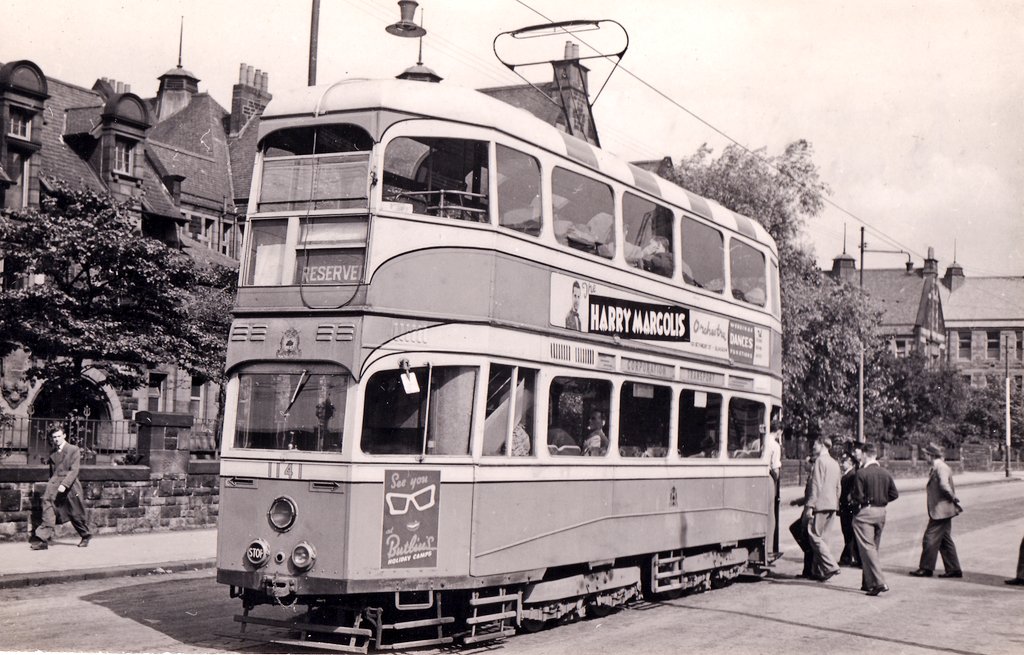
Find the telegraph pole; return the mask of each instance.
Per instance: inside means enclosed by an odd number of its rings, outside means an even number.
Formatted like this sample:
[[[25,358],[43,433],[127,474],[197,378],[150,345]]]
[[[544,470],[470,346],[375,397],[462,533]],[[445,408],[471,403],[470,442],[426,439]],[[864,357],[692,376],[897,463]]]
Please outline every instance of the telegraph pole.
[[[860,336],[860,344],[858,378],[858,443],[864,443],[864,353],[865,349],[864,342],[864,337],[862,333]],[[863,294],[864,273],[865,233],[865,229],[862,225],[860,229],[860,260],[859,283],[860,289]]]
[[[320,0],[312,0],[312,6],[310,36],[309,51],[308,76],[308,86],[316,86],[317,68],[318,30],[320,6]]]
[[[1010,477],[1010,458],[1011,436],[1011,409],[1010,402],[1011,396],[1010,392],[1009,361],[1010,354],[1009,349],[1009,335],[1004,335],[1005,389],[1005,477]],[[1019,349],[1022,344],[1018,344]]]

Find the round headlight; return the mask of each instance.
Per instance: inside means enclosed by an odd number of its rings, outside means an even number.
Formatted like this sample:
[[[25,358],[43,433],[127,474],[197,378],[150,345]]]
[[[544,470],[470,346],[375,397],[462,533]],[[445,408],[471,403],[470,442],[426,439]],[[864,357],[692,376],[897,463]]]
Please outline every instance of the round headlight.
[[[312,545],[307,542],[302,542],[294,547],[291,557],[291,562],[296,569],[305,570],[311,568],[316,558],[316,552]]]
[[[283,532],[291,528],[294,523],[296,516],[296,508],[295,504],[290,498],[284,497],[279,497],[273,501],[268,514],[268,519],[272,527],[276,530]]]

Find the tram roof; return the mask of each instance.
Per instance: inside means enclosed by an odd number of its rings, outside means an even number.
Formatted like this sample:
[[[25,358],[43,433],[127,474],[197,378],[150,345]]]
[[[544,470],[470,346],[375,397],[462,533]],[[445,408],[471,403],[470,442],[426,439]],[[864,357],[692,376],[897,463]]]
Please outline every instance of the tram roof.
[[[382,109],[498,129],[517,138],[555,153],[664,200],[769,246],[777,254],[774,241],[759,223],[625,161],[580,139],[572,136],[537,118],[528,112],[475,90],[448,84],[406,80],[352,78],[325,85],[298,88],[276,94],[263,112],[259,139],[274,129],[268,119],[315,115],[320,116],[347,111]]]

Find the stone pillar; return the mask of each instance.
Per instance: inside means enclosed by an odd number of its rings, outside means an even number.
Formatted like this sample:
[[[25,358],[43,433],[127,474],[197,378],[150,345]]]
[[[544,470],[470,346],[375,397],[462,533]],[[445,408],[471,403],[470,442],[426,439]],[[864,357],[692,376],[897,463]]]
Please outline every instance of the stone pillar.
[[[140,411],[135,414],[135,420],[138,425],[138,450],[143,462],[149,466],[153,477],[163,477],[169,475],[177,475],[184,476],[187,472],[190,454],[189,445],[194,416],[189,413],[154,412]]]

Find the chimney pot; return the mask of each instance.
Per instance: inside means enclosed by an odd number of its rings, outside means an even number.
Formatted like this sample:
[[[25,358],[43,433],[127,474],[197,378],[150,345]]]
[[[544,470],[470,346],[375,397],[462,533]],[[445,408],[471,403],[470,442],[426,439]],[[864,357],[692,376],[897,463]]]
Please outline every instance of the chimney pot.
[[[262,74],[261,86],[261,90],[267,94],[269,87],[269,73],[265,71]]]
[[[245,84],[248,86],[253,86],[254,78],[254,67],[247,64],[246,69],[246,79]]]
[[[573,45],[572,41],[566,41],[564,51],[564,59],[568,60],[572,59],[573,49]]]
[[[572,59],[577,61],[580,57],[580,52],[579,45],[574,43],[572,47]]]
[[[246,76],[246,69],[247,67],[245,63],[241,63],[240,66],[238,82],[240,84],[244,84]]]

